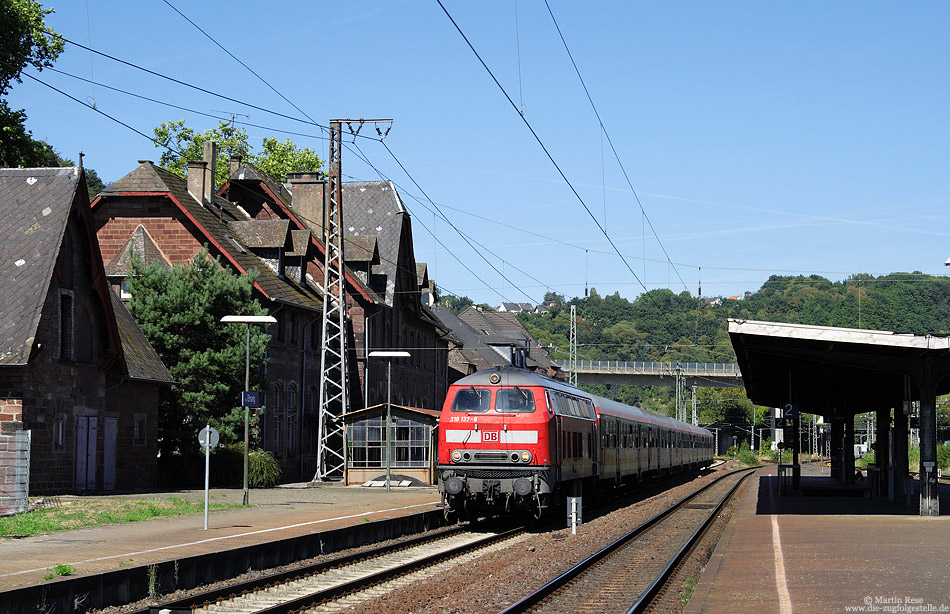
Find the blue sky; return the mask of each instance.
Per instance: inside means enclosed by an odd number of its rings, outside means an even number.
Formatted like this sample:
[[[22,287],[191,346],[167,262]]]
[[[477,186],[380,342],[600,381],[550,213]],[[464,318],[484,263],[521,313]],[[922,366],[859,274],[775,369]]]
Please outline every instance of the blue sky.
[[[729,296],[757,290],[770,274],[821,274],[835,280],[856,273],[915,271],[943,275],[950,252],[950,131],[946,110],[950,92],[950,4],[863,2],[548,2],[607,132],[603,132],[543,1],[442,2],[555,160],[555,166],[436,1],[229,3],[91,0],[43,3],[57,10],[46,22],[68,39],[164,75],[292,117],[303,115],[169,7],[171,3],[321,126],[336,118],[394,118],[385,146],[365,138],[343,150],[343,172],[350,180],[392,179],[413,216],[416,256],[445,291],[488,303],[539,301],[547,291],[582,297],[586,286],[632,299],[647,289],[662,287],[708,296]],[[176,85],[68,44],[54,68],[103,84],[94,86],[48,70],[27,72],[146,134],[163,121],[183,119],[200,131],[217,125],[209,118],[108,91],[107,85],[187,108],[266,127],[247,127],[253,145],[269,134],[290,139],[327,157],[325,131]],[[162,152],[139,134],[26,77],[10,94],[11,106],[27,110],[29,129],[67,157],[84,159],[107,183],[131,171],[140,159],[158,160]]]

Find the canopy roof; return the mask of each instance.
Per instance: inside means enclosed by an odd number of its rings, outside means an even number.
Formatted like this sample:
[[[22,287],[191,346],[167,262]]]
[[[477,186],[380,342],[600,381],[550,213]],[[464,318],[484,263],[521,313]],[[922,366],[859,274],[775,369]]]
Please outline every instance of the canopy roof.
[[[926,377],[935,386],[937,395],[950,393],[950,339],[946,336],[901,334],[893,332],[730,319],[729,330],[748,396],[756,404],[777,407],[796,402],[802,411],[830,416],[836,410],[853,414],[894,407],[905,399],[905,377],[910,376],[909,399],[919,399],[919,387]]]

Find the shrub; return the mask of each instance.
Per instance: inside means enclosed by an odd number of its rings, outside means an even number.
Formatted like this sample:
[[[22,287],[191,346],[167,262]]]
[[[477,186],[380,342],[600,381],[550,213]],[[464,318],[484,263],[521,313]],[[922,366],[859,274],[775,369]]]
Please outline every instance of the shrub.
[[[249,455],[249,460],[248,479],[250,487],[263,488],[273,487],[279,483],[281,475],[281,469],[279,464],[269,451],[259,450],[252,450]]]
[[[855,467],[865,468],[869,465],[875,463],[875,455],[873,451],[870,451],[860,458],[855,458]]]

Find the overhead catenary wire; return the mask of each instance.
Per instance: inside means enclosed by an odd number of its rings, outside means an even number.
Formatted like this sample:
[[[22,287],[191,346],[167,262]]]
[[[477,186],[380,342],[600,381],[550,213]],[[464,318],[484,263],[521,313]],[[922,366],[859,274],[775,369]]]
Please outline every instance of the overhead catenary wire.
[[[228,55],[257,78],[281,98],[314,124],[317,123],[308,114],[279,91],[260,75],[232,53],[207,32],[167,0],[162,0],[172,9]]]
[[[545,4],[564,47],[568,55],[589,102],[597,118],[603,136],[605,136],[612,152],[637,203],[657,242],[675,272],[685,288],[686,284],[679,274],[671,260],[644,208],[637,192],[633,186],[628,174],[616,149],[590,93],[564,37],[551,8],[547,0],[545,0]]]

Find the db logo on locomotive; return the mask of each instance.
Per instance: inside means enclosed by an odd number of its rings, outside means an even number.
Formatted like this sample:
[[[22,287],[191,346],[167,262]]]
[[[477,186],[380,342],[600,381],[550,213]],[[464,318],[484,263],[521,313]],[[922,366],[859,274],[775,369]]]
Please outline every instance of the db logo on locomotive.
[[[499,437],[499,431],[484,431],[482,441],[485,442],[499,442],[500,438]]]

